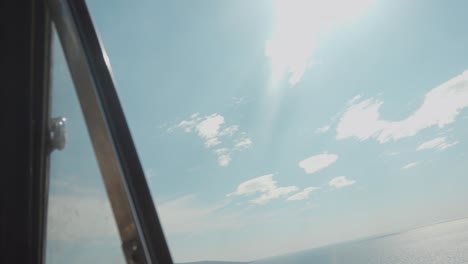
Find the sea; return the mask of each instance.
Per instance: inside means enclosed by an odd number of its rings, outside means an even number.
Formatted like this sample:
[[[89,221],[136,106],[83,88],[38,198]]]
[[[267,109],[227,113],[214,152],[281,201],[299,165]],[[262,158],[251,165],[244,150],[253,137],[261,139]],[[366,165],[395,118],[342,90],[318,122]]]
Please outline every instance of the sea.
[[[467,218],[412,229],[408,231],[390,234],[327,246],[255,261],[249,263],[256,264],[464,264],[468,264],[468,218]]]

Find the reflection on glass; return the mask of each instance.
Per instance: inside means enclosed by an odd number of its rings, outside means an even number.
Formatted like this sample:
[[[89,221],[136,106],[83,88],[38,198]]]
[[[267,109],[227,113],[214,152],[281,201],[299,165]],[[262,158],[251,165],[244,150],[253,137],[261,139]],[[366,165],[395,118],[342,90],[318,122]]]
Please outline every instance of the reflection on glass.
[[[57,36],[54,32],[52,48],[53,53],[52,82],[52,116],[66,116],[66,142],[64,150],[52,152],[50,168],[50,192],[48,214],[46,263],[125,263],[121,248],[118,233],[109,202],[107,198],[94,154],[68,68]]]
[[[468,35],[466,27],[468,2],[459,1],[349,0],[316,1],[308,0],[258,0],[145,1],[136,3],[119,0],[110,5],[105,1],[89,0],[90,9],[111,61],[120,98],[150,184],[175,262],[215,261],[251,261],[259,263],[405,263],[468,263],[468,199],[466,170],[468,101]]]

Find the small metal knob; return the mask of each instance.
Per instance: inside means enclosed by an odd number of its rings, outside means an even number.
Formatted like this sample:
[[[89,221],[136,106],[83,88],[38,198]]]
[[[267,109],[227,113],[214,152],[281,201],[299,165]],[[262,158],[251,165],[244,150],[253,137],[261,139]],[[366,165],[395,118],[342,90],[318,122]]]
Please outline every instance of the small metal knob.
[[[49,129],[49,141],[50,149],[51,151],[56,150],[61,150],[65,147],[66,139],[66,118],[64,117],[56,117],[58,118],[53,118],[50,120]]]

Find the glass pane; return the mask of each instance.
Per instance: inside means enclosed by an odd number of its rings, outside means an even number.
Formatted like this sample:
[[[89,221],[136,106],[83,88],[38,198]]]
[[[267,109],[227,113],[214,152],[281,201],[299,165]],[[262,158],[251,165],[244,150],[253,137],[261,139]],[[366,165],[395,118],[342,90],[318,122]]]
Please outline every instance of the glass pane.
[[[468,216],[467,144],[468,140],[468,37],[467,1],[345,0],[320,1],[304,0],[228,0],[118,1],[87,0],[90,10],[112,63],[117,88],[153,194],[175,262],[216,261],[257,261],[261,263],[468,263],[468,219],[454,221]]]
[[[52,75],[52,117],[62,116],[66,118],[66,144],[64,150],[52,152],[50,164],[50,192],[48,214],[46,263],[125,263],[117,228],[105,190],[85,124],[84,120],[71,78],[58,37],[54,31],[52,49],[53,60]]]

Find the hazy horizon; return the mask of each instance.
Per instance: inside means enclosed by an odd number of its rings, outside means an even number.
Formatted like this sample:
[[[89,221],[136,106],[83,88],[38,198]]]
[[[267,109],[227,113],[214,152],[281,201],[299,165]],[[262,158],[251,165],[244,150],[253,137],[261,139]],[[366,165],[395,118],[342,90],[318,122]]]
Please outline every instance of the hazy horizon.
[[[418,226],[412,227],[402,230],[397,230],[380,233],[359,237],[349,239],[340,241],[333,242],[308,248],[301,249],[284,253],[268,256],[263,257],[259,259],[255,259],[242,261],[218,260],[213,259],[209,259],[199,260],[187,262],[179,262],[176,264],[182,264],[207,263],[213,262],[214,263],[255,263],[256,261],[274,258],[287,255],[291,255],[303,252],[305,251],[316,250],[327,247],[339,245],[345,243],[349,243],[361,241],[374,239],[378,239],[382,237],[391,236],[413,231],[419,229],[447,223],[459,221],[464,220],[468,220],[468,216],[464,217],[445,220]]]

